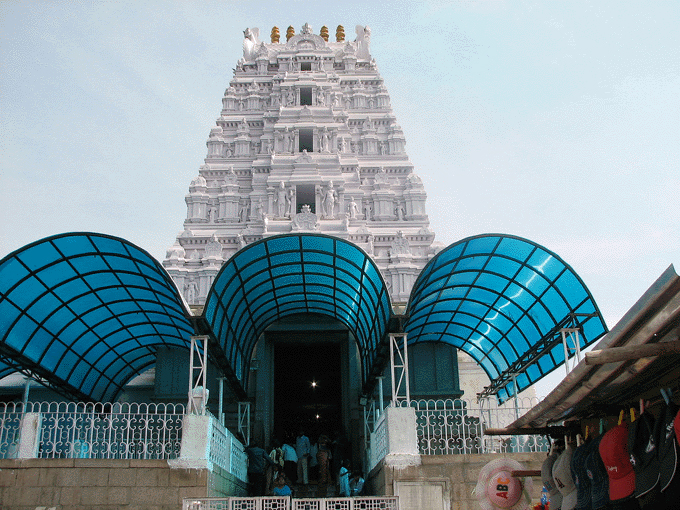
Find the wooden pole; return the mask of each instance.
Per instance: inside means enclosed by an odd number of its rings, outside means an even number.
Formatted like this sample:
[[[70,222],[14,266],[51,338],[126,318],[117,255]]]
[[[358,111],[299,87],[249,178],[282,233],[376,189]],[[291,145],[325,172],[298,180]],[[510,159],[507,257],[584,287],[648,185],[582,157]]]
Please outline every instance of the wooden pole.
[[[484,430],[484,434],[489,435],[549,435],[555,437],[560,437],[566,434],[572,433],[575,429],[578,430],[577,426],[572,428],[563,426],[551,426],[553,427],[515,428],[488,428]]]
[[[657,356],[673,354],[680,354],[680,340],[676,340],[669,342],[660,342],[635,346],[613,347],[601,350],[595,350],[585,353],[585,359],[586,365],[597,365],[622,361],[635,360],[643,358]]]

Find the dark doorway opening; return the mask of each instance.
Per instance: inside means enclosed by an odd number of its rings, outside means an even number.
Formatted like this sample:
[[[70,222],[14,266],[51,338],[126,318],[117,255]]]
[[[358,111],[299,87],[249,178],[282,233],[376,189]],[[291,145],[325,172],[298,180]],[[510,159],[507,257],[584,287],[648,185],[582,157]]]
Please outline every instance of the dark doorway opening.
[[[301,87],[300,90],[300,105],[307,105],[312,106],[312,87]],[[310,68],[306,70],[311,71],[311,62],[310,64]],[[303,71],[306,69],[302,69]]]
[[[305,150],[309,153],[314,151],[313,134],[313,130],[308,128],[301,128],[299,131],[299,152]]]
[[[274,436],[282,440],[289,434],[296,435],[301,426],[310,438],[315,438],[324,433],[330,436],[342,424],[341,387],[341,355],[340,344],[336,342],[297,343],[284,341],[275,343],[274,352]]]
[[[303,205],[310,205],[310,212],[315,213],[315,185],[296,185],[296,213],[300,213]]]

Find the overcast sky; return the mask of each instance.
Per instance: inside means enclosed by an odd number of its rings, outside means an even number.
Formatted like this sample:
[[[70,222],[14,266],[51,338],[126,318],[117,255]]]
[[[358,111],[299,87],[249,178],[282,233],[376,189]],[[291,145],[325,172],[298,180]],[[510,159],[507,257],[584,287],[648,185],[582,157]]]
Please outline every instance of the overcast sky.
[[[0,257],[45,236],[72,231],[93,231],[124,237],[162,260],[181,229],[186,213],[184,197],[206,154],[205,142],[221,111],[221,98],[242,53],[243,29],[257,26],[266,41],[273,26],[299,29],[308,21],[316,34],[326,24],[332,37],[339,23],[353,41],[355,24],[369,25],[372,30],[371,52],[390,92],[392,108],[406,136],[407,151],[428,192],[428,213],[437,240],[447,245],[471,235],[494,232],[523,236],[554,251],[576,270],[591,291],[611,328],[665,269],[680,258],[680,2],[571,1],[565,2],[442,1],[320,2],[171,1],[41,2],[2,0],[0,12]]]

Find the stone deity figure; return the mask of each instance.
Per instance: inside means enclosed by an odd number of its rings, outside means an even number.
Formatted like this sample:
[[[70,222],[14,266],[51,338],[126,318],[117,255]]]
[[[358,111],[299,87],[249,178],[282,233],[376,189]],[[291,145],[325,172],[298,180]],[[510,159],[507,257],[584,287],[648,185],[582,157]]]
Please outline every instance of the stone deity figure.
[[[324,195],[323,200],[323,213],[325,218],[330,219],[334,219],[334,207],[336,200],[336,193],[333,187],[333,183],[334,182],[330,181],[327,189]]]
[[[358,214],[360,214],[358,204],[354,201],[353,197],[350,197],[350,201],[348,205],[349,217],[351,219],[356,219]]]
[[[263,220],[265,216],[263,204],[261,197],[256,207],[256,218],[261,221]]]
[[[288,93],[287,94],[287,106],[294,106],[295,102],[295,94],[293,90],[294,89],[289,89]]]
[[[247,220],[247,215],[248,207],[247,203],[244,203],[241,207],[239,211],[239,222],[244,224]]]
[[[295,190],[291,187],[288,191],[286,198],[286,217],[292,217],[294,213],[293,210],[296,202],[295,197]]]
[[[248,28],[244,31],[243,52],[243,60],[246,62],[255,60],[257,54],[257,50],[259,35],[259,28]]]
[[[290,136],[288,140],[288,152],[292,154],[294,153],[295,137],[295,131],[291,128],[290,135]]]
[[[364,211],[365,219],[370,221],[372,218],[371,214],[372,212],[372,208],[370,204],[371,203],[366,202],[364,205]]]
[[[285,215],[286,203],[286,191],[284,182],[280,181],[279,187],[277,191],[277,195],[276,197],[278,217],[282,219]]]
[[[370,42],[371,30],[369,26],[364,27],[357,25],[355,30],[356,30],[357,37],[355,41],[356,42],[357,50],[356,55],[358,59],[366,60],[370,60]]]
[[[339,149],[341,153],[345,153],[347,148],[346,139],[343,137],[339,139]]]
[[[321,139],[321,148],[322,152],[328,152],[329,150],[329,137],[328,133],[327,128],[324,127],[322,132]]]
[[[237,179],[238,180],[233,168],[233,164],[228,167],[226,178],[227,179],[225,179],[227,183],[232,184],[237,183]]]
[[[326,101],[325,98],[325,93],[322,91],[320,91],[317,97],[317,102],[318,106],[325,106]]]
[[[367,253],[371,255],[375,254],[374,253],[374,238],[373,234],[369,234],[367,242]]]
[[[380,166],[378,171],[375,175],[375,182],[378,183],[383,183],[381,184],[389,183],[389,179],[385,170],[384,167]]]
[[[188,303],[191,304],[195,303],[198,292],[198,286],[195,280],[192,277],[185,286],[185,296]]]
[[[290,135],[289,131],[287,127],[286,126],[283,130],[282,135],[282,152],[285,153],[289,152],[289,148],[288,150],[289,145]]]
[[[405,213],[404,208],[402,204],[397,204],[396,210],[398,221],[404,221],[404,217]]]

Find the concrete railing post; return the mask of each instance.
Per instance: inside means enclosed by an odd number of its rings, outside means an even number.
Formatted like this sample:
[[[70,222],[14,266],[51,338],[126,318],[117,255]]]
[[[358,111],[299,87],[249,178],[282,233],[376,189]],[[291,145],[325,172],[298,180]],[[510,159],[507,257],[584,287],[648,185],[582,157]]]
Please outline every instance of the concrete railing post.
[[[167,461],[171,468],[198,469],[208,469],[212,470],[212,464],[210,461],[210,451],[212,435],[213,419],[211,415],[186,414],[183,419],[181,448],[179,458]]]
[[[17,451],[17,458],[24,459],[38,458],[41,435],[42,416],[41,413],[29,412],[25,412],[21,420],[20,429],[19,443]]]
[[[387,430],[388,452],[385,458],[386,464],[395,467],[404,467],[422,464],[418,448],[416,416],[415,409],[410,407],[399,408],[390,406],[385,409],[385,419]]]
[[[415,408],[407,407],[398,407],[388,406],[381,417],[375,431],[371,433],[371,458],[369,462],[371,469],[384,459],[386,465],[397,468],[420,465],[421,459],[418,449],[418,445]]]

